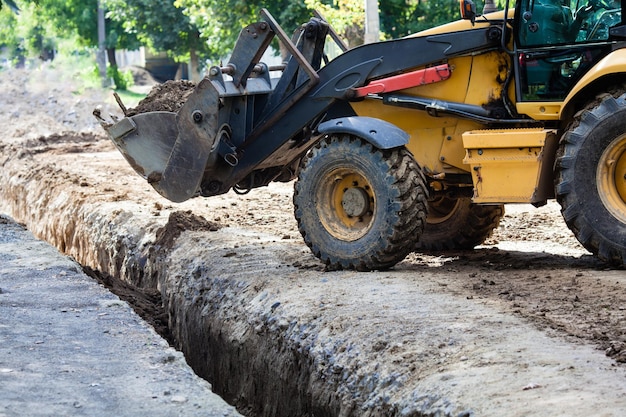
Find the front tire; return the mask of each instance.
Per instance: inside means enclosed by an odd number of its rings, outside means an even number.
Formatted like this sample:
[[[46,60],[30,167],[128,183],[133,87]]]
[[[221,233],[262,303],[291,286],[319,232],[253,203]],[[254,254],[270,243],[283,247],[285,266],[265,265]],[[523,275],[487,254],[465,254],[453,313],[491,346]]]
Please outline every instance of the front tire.
[[[461,198],[453,199],[441,196],[429,201],[428,216],[424,230],[417,243],[416,249],[420,251],[470,250],[481,244],[492,235],[494,229],[498,227],[500,220],[504,214],[504,205],[481,205],[473,204],[470,198]]]
[[[303,158],[294,191],[295,216],[302,236],[314,254],[326,264],[328,269],[345,269],[368,270],[390,268],[412,251],[415,236],[421,234],[425,223],[427,200],[425,179],[411,154],[404,148],[380,150],[359,138],[348,134],[328,136],[321,141]]]
[[[616,98],[608,95],[601,102],[595,101],[577,115],[573,125],[564,135],[556,160],[556,190],[557,200],[561,204],[563,216],[568,226],[582,245],[602,260],[620,266],[626,266],[626,94]]]

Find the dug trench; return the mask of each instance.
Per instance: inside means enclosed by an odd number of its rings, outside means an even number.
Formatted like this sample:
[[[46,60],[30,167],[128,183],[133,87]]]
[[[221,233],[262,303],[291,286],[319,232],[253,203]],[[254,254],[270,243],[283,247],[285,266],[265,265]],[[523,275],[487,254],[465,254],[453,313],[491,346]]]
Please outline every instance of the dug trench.
[[[540,209],[511,206],[492,238],[476,251],[439,254],[413,254],[389,272],[326,271],[301,241],[291,209],[292,184],[275,184],[243,196],[232,194],[175,205],[159,197],[146,182],[137,176],[99,130],[48,124],[3,111],[8,133],[0,142],[0,209],[101,277],[113,277],[113,287],[123,287],[130,304],[163,307],[143,310],[157,328],[167,322],[168,337],[198,374],[210,381],[215,391],[249,416],[554,416],[621,415],[626,406],[626,327],[625,272],[608,268],[579,247],[552,204]]]

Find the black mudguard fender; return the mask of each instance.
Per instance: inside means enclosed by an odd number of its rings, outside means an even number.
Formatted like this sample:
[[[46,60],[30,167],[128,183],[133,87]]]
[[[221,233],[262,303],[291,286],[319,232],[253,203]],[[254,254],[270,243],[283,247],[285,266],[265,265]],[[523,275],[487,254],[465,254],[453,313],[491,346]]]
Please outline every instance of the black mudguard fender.
[[[350,116],[329,120],[319,125],[317,131],[321,134],[348,133],[359,137],[367,141],[378,149],[390,149],[400,147],[409,143],[409,135],[403,130],[393,124],[380,119],[362,116]]]

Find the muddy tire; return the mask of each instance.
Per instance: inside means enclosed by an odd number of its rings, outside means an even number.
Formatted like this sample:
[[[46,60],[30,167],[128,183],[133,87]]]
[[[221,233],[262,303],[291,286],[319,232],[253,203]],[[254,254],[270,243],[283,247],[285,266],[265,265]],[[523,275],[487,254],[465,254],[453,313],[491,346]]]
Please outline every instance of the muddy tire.
[[[303,159],[294,192],[295,215],[301,235],[314,254],[326,264],[328,269],[345,269],[368,270],[389,268],[403,259],[413,249],[415,236],[421,234],[425,223],[427,206],[425,179],[411,154],[404,148],[383,151],[356,137],[348,135],[335,135],[322,139]]]
[[[473,204],[470,198],[451,199],[446,197],[439,197],[428,202],[428,216],[424,230],[417,243],[416,250],[423,251],[469,250],[483,243],[499,225],[500,220],[504,214],[504,205],[481,205]]]
[[[600,101],[593,102],[584,110],[578,113],[574,122],[564,136],[557,155],[556,166],[556,197],[561,206],[562,214],[568,226],[582,245],[602,260],[620,266],[626,266],[626,94],[617,98],[609,95]]]

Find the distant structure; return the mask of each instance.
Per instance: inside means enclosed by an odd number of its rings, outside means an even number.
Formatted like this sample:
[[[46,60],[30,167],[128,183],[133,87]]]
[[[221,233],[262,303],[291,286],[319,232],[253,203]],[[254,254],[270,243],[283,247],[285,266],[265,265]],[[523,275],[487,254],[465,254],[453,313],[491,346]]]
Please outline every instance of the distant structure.
[[[494,0],[486,0],[484,6],[482,14],[485,14],[497,11],[498,9],[497,5],[496,5]]]

